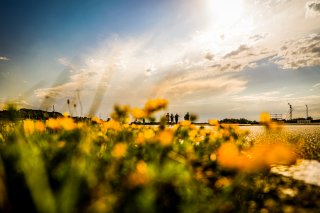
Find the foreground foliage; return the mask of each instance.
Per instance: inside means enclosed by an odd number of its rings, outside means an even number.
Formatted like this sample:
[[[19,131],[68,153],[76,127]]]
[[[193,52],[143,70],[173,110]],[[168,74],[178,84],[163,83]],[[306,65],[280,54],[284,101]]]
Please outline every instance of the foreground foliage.
[[[221,125],[215,120],[209,120],[211,126],[207,128],[194,126],[190,121],[183,121],[173,126],[168,126],[163,118],[159,126],[128,125],[129,114],[138,119],[153,119],[153,113],[166,107],[167,101],[159,99],[148,101],[143,109],[120,106],[116,106],[111,120],[106,122],[97,118],[84,122],[76,122],[68,116],[44,121],[28,120],[12,122],[2,126],[0,138],[0,210],[7,212],[177,212],[241,212],[271,211],[290,212],[297,210],[306,211],[317,211],[320,206],[319,199],[320,188],[269,173],[269,168],[275,164],[290,164],[295,162],[297,153],[293,144],[286,140],[280,143],[273,141],[265,141],[254,146],[247,139],[248,132],[240,129],[236,126]],[[280,130],[264,114],[261,119],[268,131]]]

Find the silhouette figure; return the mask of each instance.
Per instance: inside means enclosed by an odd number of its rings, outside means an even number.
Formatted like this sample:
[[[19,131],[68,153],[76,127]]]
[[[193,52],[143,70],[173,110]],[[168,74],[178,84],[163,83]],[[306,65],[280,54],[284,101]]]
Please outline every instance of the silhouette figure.
[[[188,111],[184,117],[185,120],[190,120],[190,116]]]
[[[175,122],[177,125],[178,121],[178,120],[180,116],[177,114],[175,114]]]
[[[170,120],[170,116],[168,112],[166,115],[166,120],[168,124]]]
[[[174,121],[174,115],[172,114],[171,113],[170,117],[171,125]]]

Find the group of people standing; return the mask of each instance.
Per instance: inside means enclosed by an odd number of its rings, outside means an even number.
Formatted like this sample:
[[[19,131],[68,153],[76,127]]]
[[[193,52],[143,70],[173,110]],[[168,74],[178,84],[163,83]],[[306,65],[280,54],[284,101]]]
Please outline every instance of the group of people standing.
[[[166,117],[167,123],[171,123],[171,124],[175,123],[177,124],[179,120],[179,117],[181,117],[177,114],[173,115],[171,112],[171,116],[168,112],[166,115]],[[188,112],[187,112],[185,116],[184,115],[184,120],[190,120],[190,116]]]

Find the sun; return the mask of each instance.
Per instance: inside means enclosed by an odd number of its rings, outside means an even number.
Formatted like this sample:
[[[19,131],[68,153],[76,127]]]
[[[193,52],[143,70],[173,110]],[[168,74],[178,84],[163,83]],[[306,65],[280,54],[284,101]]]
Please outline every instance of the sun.
[[[244,15],[244,4],[243,0],[207,0],[207,7],[209,15],[213,22],[220,27],[225,28],[231,27],[241,20],[241,19]]]

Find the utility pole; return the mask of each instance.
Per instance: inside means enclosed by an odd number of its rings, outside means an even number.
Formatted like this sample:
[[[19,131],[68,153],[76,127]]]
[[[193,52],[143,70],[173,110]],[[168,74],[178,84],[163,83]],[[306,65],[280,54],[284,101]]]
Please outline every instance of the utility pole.
[[[293,109],[291,104],[289,103],[288,102],[289,108],[289,112],[290,120],[292,120],[292,115]]]
[[[306,105],[306,118],[307,120],[309,116],[308,115],[308,105]]]

